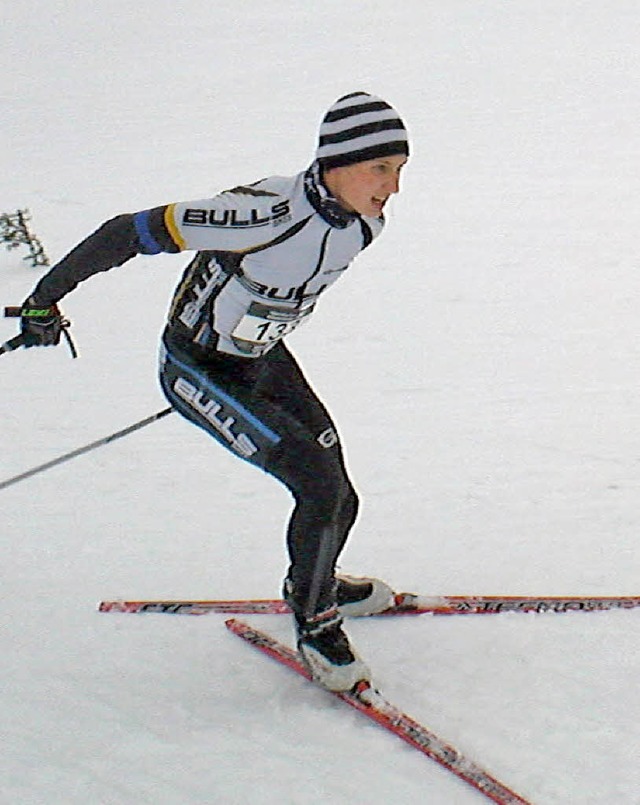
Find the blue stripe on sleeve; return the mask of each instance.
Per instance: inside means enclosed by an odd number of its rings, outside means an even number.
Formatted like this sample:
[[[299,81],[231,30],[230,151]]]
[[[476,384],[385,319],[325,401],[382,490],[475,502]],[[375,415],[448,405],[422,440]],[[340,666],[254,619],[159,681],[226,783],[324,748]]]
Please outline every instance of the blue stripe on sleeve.
[[[135,213],[133,218],[140,245],[144,254],[158,254],[164,250],[153,236],[149,228],[149,222],[150,210]]]

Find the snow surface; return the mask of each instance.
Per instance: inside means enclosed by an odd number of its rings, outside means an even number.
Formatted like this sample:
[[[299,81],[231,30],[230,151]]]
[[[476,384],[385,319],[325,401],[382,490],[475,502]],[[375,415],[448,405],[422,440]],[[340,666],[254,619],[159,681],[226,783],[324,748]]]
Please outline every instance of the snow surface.
[[[55,260],[111,215],[197,197],[271,174],[293,174],[309,162],[322,112],[341,94],[363,88],[393,101],[411,127],[413,155],[385,233],[323,301],[313,323],[290,338],[290,344],[339,423],[364,509],[341,563],[348,572],[379,574],[399,588],[435,594],[637,594],[640,455],[638,222],[640,218],[640,8],[635,0],[518,0],[410,0],[395,4],[361,0],[212,2],[24,0],[5,5],[0,31],[2,212],[29,207],[35,232]],[[282,531],[291,503],[285,490],[174,415],[128,438],[2,491],[2,616],[0,632],[0,802],[12,805],[315,805],[319,803],[469,805],[483,798],[427,759],[226,633],[222,617],[183,618],[98,615],[94,603],[109,597],[266,597],[277,596],[286,561]],[[349,630],[387,696],[539,805],[640,804],[640,612],[354,621]],[[65,349],[19,351],[2,357],[0,478],[6,478],[165,408],[154,374],[158,335],[185,255],[140,258],[84,284],[63,302],[82,354],[73,362]],[[0,252],[1,303],[19,304],[40,274],[21,260],[25,251]],[[291,639],[288,617],[252,619],[278,636]],[[0,341],[15,335],[15,321],[3,320]]]

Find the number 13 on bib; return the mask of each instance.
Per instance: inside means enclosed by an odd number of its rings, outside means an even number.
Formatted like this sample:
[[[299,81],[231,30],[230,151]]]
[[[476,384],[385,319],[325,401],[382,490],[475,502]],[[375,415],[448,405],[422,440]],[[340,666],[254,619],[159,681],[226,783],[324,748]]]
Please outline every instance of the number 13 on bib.
[[[290,309],[270,307],[259,302],[252,302],[247,311],[241,318],[232,332],[232,338],[238,348],[251,354],[264,354],[280,340],[294,330],[308,318],[313,310],[315,304],[310,304],[303,308]]]

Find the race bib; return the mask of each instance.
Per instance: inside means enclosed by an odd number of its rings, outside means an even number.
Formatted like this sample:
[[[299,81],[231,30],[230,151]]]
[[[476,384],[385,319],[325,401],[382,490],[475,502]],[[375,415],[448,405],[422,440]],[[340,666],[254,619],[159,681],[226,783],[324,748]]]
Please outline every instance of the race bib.
[[[307,319],[313,310],[314,305],[309,305],[305,308],[292,310],[280,308],[273,308],[258,302],[252,302],[247,311],[237,324],[231,334],[234,342],[239,349],[254,354],[263,354],[284,337],[289,334]]]

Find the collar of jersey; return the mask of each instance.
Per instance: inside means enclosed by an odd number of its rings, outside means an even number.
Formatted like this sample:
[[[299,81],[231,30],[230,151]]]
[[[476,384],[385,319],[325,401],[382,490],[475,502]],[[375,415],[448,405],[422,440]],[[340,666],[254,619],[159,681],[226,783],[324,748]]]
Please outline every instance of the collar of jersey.
[[[360,216],[356,213],[350,212],[344,209],[335,198],[331,196],[328,190],[322,181],[319,164],[316,160],[305,173],[304,180],[305,193],[309,202],[322,218],[334,228],[344,229]]]

